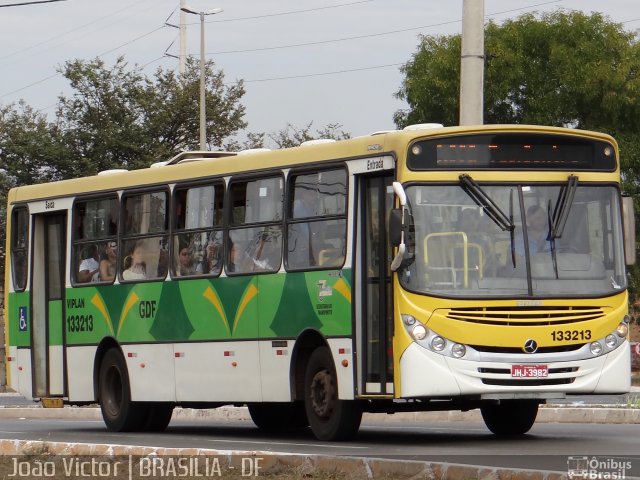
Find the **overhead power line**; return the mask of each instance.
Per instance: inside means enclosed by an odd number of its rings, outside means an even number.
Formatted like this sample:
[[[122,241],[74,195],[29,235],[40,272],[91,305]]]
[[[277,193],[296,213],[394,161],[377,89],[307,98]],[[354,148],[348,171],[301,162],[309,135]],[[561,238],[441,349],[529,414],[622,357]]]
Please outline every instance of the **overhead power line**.
[[[13,50],[10,54],[0,57],[0,60],[2,60],[16,56],[52,41],[63,37],[67,35],[83,29],[87,27],[100,22],[106,19],[119,14],[134,7],[136,4],[131,4],[121,9],[96,19],[72,29],[49,38],[40,42],[18,50]]]
[[[312,77],[332,75],[339,74],[362,71],[392,67],[396,67],[405,64],[403,63],[393,63],[395,64],[390,64],[366,67],[351,69],[340,70],[328,72],[324,72],[289,76],[266,78],[262,79],[244,80],[244,83],[252,83],[273,81],[280,80],[295,79]],[[233,85],[229,83],[225,85]]]
[[[347,3],[307,9],[295,10],[275,13],[244,17],[240,17],[227,19],[211,20],[204,23],[223,23],[230,22],[251,20],[298,14],[344,7],[370,2],[374,0],[361,0]],[[193,25],[198,24],[199,26],[199,22],[194,22]]]
[[[65,0],[32,0],[34,1],[23,2],[10,4],[6,4],[0,5],[0,8],[8,7],[21,6],[37,4],[50,3],[63,1],[67,1]]]
[[[167,26],[163,25],[132,39],[118,46],[103,52],[96,56],[101,57],[117,50],[137,41],[150,35],[166,27]],[[58,72],[54,74],[42,79],[7,93],[0,95],[0,99],[1,98],[14,94],[34,86],[61,75],[62,73]]]
[[[317,41],[275,46],[260,47],[249,49],[229,50],[207,53],[207,55],[215,55],[245,53],[292,48],[348,41],[396,34],[454,24],[461,23],[460,19],[431,24],[389,31],[353,36]],[[560,2],[564,0],[552,0],[528,6],[491,13],[487,14],[486,17],[508,13]]]

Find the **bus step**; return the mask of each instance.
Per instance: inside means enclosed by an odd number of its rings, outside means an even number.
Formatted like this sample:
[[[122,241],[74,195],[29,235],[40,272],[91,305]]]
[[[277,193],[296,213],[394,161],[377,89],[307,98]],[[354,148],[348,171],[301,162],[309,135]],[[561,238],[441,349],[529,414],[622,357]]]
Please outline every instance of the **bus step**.
[[[56,398],[42,398],[41,401],[43,408],[63,408],[64,404],[63,402],[63,398],[59,397],[54,397]]]

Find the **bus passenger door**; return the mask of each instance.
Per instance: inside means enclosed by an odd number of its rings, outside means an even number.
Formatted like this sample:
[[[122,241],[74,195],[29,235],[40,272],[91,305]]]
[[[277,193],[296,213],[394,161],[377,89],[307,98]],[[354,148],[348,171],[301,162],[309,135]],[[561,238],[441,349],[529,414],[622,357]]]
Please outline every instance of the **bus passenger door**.
[[[356,318],[357,356],[358,366],[357,370],[358,392],[360,396],[389,396],[393,394],[393,370],[392,351],[393,317],[392,279],[390,270],[391,252],[387,233],[389,213],[394,204],[394,196],[392,188],[393,175],[389,172],[383,174],[362,176],[358,180],[357,216],[356,287]]]
[[[63,350],[64,326],[63,316],[64,308],[66,252],[66,230],[67,214],[57,214],[35,215],[33,229],[33,256],[31,282],[32,304],[32,329],[31,327],[33,398],[54,397],[64,396],[64,354]]]

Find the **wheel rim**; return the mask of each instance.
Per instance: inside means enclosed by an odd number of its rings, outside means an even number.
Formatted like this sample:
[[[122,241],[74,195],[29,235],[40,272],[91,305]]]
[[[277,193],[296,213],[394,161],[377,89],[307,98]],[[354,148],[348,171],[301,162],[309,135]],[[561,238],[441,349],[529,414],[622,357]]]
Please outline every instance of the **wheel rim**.
[[[114,366],[107,369],[105,376],[105,397],[104,405],[107,412],[110,416],[116,416],[121,412],[123,390],[122,381],[119,369]]]
[[[314,412],[319,418],[328,418],[331,414],[334,408],[335,402],[335,391],[330,373],[326,370],[320,370],[314,376],[311,385],[311,405]]]

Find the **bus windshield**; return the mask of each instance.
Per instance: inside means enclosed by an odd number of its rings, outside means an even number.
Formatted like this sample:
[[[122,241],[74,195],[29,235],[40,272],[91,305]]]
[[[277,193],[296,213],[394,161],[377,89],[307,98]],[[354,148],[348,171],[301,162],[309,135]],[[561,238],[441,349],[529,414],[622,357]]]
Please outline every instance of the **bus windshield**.
[[[477,204],[463,184],[443,185],[410,185],[406,191],[415,229],[414,259],[399,273],[403,287],[413,292],[443,296],[476,297],[536,297],[601,296],[617,293],[626,287],[619,201],[619,192],[614,186],[572,185],[572,199],[566,202],[565,194],[567,183],[538,185],[482,185],[481,189],[509,219],[514,231],[495,221],[491,212]],[[560,209],[565,220],[559,237],[557,219]]]

